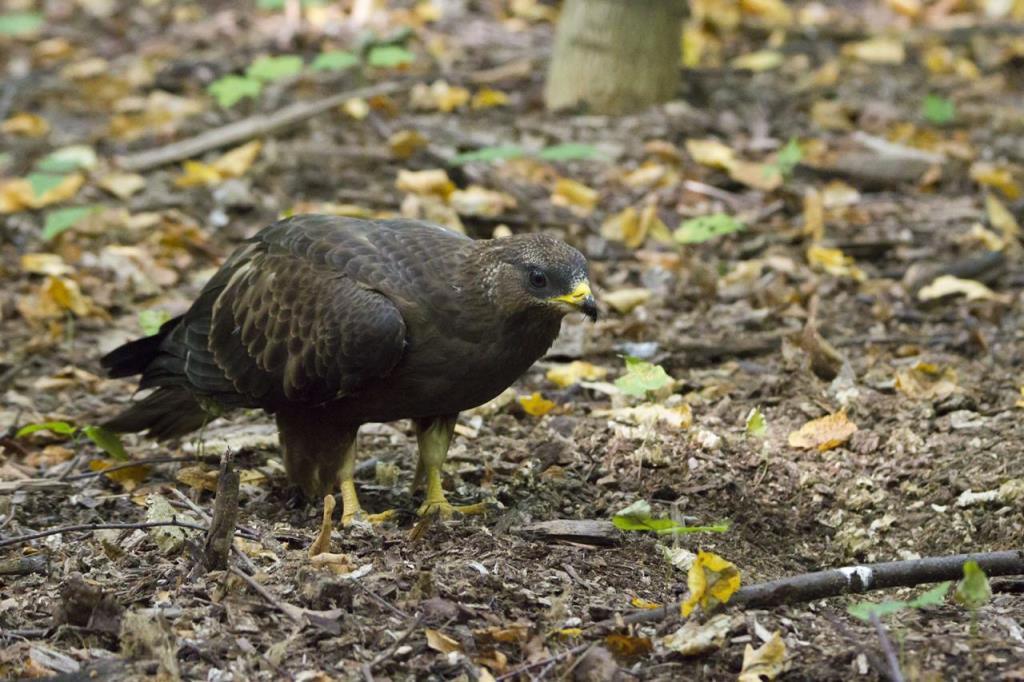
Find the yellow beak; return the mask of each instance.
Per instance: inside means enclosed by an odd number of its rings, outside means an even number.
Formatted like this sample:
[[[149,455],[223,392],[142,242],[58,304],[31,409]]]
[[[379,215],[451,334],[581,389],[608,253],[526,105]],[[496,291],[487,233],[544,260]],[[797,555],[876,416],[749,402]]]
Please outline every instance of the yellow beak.
[[[585,280],[576,285],[572,292],[559,296],[551,298],[550,301],[565,303],[578,309],[593,320],[596,320],[597,314],[597,307],[588,281]]]

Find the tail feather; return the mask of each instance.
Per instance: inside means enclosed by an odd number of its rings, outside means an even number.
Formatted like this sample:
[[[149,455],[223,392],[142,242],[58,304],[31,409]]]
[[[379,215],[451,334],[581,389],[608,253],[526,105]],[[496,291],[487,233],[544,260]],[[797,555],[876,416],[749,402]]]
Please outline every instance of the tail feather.
[[[205,411],[193,395],[184,388],[166,387],[157,390],[131,405],[128,409],[101,425],[114,432],[135,432],[148,431],[148,435],[159,440],[181,437],[202,427],[212,416]]]
[[[182,315],[164,323],[156,334],[131,341],[120,346],[101,358],[100,362],[102,367],[107,370],[108,376],[115,378],[125,377],[143,373],[160,353],[163,341],[178,325],[182,320]]]

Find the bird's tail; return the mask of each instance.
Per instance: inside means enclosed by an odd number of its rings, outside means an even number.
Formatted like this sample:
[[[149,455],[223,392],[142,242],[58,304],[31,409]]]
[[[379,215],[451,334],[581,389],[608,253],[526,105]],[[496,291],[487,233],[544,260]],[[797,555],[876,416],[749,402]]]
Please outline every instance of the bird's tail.
[[[148,431],[149,436],[160,440],[180,437],[199,429],[212,417],[188,390],[180,387],[164,387],[156,390],[141,400],[134,403],[126,410],[101,425],[114,432],[135,432]]]

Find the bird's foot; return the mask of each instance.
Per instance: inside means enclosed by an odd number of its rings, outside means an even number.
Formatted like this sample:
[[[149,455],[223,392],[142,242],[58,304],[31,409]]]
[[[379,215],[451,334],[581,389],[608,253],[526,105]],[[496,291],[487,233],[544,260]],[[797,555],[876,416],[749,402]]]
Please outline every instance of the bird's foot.
[[[397,510],[393,509],[378,513],[372,514],[368,514],[360,508],[352,512],[347,512],[342,515],[341,520],[341,526],[346,528],[360,524],[368,524],[375,525],[393,520],[397,515]]]
[[[458,506],[452,505],[443,498],[439,500],[428,500],[423,503],[417,512],[420,517],[436,516],[444,520],[451,519],[456,513],[466,515],[486,513],[491,506],[485,502],[480,502],[475,504]]]

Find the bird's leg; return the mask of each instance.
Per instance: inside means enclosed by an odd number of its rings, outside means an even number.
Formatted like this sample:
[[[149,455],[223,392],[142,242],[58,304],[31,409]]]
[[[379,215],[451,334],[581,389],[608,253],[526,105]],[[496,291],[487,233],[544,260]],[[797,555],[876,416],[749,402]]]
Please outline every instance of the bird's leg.
[[[455,428],[457,415],[415,421],[419,453],[416,478],[424,478],[426,486],[426,498],[417,513],[421,516],[437,514],[443,518],[450,518],[454,512],[466,514],[483,513],[488,508],[485,503],[463,506],[453,506],[446,499],[442,485],[443,467]]]
[[[341,525],[347,527],[358,521],[377,523],[389,520],[395,515],[395,510],[390,510],[376,514],[365,514],[359,502],[354,479],[356,452],[356,440],[354,432],[351,440],[345,443],[340,468],[338,472],[342,501],[342,510]]]

